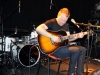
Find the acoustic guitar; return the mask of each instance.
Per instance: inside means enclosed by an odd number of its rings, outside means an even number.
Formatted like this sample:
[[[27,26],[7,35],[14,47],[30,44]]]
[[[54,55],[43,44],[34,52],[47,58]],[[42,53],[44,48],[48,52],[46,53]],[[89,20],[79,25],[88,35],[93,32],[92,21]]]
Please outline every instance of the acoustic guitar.
[[[68,44],[68,40],[74,37],[74,36],[78,36],[79,33],[76,33],[76,34],[72,34],[70,36],[67,36],[66,32],[62,30],[61,31],[55,31],[54,33],[53,31],[47,31],[52,34],[52,35],[59,36],[60,39],[61,39],[61,42],[58,43],[53,42],[51,39],[45,36],[42,35],[38,35],[38,43],[39,43],[39,46],[41,50],[47,54],[54,52],[56,50],[62,46],[64,46]],[[83,32],[84,35],[87,35],[88,33],[87,31],[86,32]],[[91,31],[90,31],[91,34]],[[81,33],[82,33],[82,32]]]

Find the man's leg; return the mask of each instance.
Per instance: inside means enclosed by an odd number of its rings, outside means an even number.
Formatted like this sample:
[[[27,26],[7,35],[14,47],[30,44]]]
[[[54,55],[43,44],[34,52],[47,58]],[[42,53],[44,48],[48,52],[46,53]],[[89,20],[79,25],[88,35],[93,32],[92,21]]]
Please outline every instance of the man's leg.
[[[77,75],[82,75],[84,71],[84,64],[86,53],[86,48],[81,46],[78,46],[81,52],[78,59],[77,63],[77,67],[76,71]]]
[[[70,57],[70,61],[69,66],[68,75],[70,75],[75,73],[75,66],[78,58],[81,52],[77,46],[71,46],[70,48],[69,46],[69,51],[71,51]]]
[[[50,54],[52,55],[58,57],[56,58],[64,59],[68,57],[70,57],[70,62],[69,67],[68,74],[71,74],[75,72],[75,66],[78,59],[79,55],[81,52],[81,51],[77,46],[73,46],[67,47],[68,46],[64,46],[62,47],[61,47],[56,50],[52,53]]]

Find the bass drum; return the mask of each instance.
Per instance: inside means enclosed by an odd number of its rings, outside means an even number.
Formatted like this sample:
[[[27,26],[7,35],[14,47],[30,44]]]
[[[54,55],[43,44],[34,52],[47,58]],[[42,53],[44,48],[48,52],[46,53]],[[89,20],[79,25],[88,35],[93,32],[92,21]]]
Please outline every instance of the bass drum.
[[[39,49],[37,45],[26,45],[20,49],[18,53],[18,59],[21,64],[26,67],[31,67],[37,64],[40,58],[40,53]]]

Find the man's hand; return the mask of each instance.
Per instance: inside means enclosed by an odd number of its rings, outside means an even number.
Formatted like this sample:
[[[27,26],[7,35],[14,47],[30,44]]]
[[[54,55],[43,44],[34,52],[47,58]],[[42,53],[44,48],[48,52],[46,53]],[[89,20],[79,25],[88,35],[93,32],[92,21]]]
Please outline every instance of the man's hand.
[[[52,35],[52,36],[51,40],[56,43],[57,43],[61,42],[60,38],[57,36]]]
[[[84,33],[82,32],[77,34],[79,35],[76,37],[80,38],[83,38],[84,37]]]

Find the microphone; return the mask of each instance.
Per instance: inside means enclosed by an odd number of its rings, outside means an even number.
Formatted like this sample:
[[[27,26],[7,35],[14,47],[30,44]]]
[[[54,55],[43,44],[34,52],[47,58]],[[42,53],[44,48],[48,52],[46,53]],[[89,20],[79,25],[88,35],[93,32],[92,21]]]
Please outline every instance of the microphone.
[[[51,0],[50,5],[50,10],[52,7],[52,0]]]
[[[80,27],[73,18],[72,20],[71,18],[71,22],[75,24],[81,31],[83,31]]]
[[[73,19],[71,19],[72,24],[73,22],[79,29],[79,25],[77,25],[76,21]]]
[[[19,1],[19,14],[20,12],[20,0]]]

